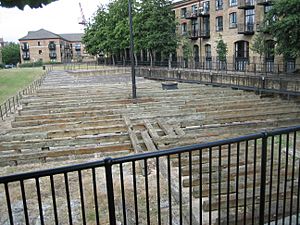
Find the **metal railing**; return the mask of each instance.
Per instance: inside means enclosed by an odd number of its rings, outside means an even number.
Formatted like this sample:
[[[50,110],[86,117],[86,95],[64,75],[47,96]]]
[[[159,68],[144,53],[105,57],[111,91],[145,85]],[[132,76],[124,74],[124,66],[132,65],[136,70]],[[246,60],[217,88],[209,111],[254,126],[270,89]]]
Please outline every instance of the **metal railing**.
[[[9,114],[16,112],[17,109],[20,105],[20,101],[23,97],[23,95],[26,95],[34,93],[41,85],[46,75],[49,71],[49,68],[47,68],[47,71],[46,71],[42,74],[40,78],[32,82],[29,86],[22,90],[18,92],[15,96],[11,97],[5,101],[5,102],[0,105],[0,116],[2,120],[3,120],[10,115]]]
[[[42,224],[109,224],[113,225],[117,223],[126,224],[254,224],[269,224],[273,221],[288,224],[299,224],[300,188],[299,142],[300,126],[296,126],[272,131],[252,134],[236,138],[195,145],[116,158],[57,168],[0,177],[0,208],[1,214],[0,223],[12,224],[31,224],[38,221]]]

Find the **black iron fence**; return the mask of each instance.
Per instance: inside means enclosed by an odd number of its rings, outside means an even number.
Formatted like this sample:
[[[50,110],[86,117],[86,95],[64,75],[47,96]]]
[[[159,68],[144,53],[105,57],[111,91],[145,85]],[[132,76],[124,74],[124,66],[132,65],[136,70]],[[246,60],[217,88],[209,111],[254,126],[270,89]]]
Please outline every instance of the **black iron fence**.
[[[52,169],[0,177],[0,224],[6,224],[108,224],[243,224],[299,224],[300,207],[300,166],[299,143],[300,126],[297,126],[278,130],[253,134],[236,138],[159,151],[127,156]]]
[[[20,105],[20,100],[22,99],[23,95],[27,95],[35,92],[41,85],[47,73],[49,72],[50,68],[47,68],[47,71],[46,71],[42,74],[40,78],[32,82],[29,86],[22,90],[18,92],[15,96],[11,97],[5,101],[5,102],[0,105],[0,116],[2,120],[10,114],[16,112],[17,109]]]
[[[241,57],[229,57],[225,60],[219,60],[218,57],[206,56],[208,57],[195,57],[192,59],[177,58],[170,61],[166,60],[153,60],[153,63],[149,60],[142,60],[139,56],[135,62],[136,66],[141,66],[164,67],[170,68],[177,69],[175,68],[197,69],[210,71],[233,72],[240,72],[256,74],[267,74],[271,75],[286,74],[299,74],[300,65],[295,63],[297,62],[293,59],[289,59],[282,62],[277,62],[272,59],[267,59],[263,60],[263,58],[259,59],[258,57],[245,58]],[[108,58],[98,58],[98,64],[101,65],[128,66],[130,66],[130,60],[124,60]]]

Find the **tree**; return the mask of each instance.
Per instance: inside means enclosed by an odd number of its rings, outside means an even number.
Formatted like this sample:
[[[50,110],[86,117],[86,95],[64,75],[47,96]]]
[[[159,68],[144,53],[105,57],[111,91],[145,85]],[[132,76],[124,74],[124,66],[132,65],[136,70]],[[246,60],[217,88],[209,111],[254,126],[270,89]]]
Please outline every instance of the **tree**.
[[[219,35],[219,37],[217,41],[216,42],[217,46],[216,47],[216,53],[217,51],[219,61],[224,62],[226,61],[227,53],[228,53],[227,42],[226,44],[222,38],[222,35]]]
[[[250,48],[253,52],[257,53],[260,57],[260,64],[262,61],[262,57],[265,58],[265,55],[267,51],[266,39],[264,34],[262,33],[264,32],[259,32],[255,34],[250,46]]]
[[[5,46],[2,48],[1,49],[2,56],[2,60],[4,64],[12,64],[16,65],[19,61],[20,63],[20,48],[19,44],[13,43],[9,43],[9,44]]]
[[[40,8],[44,5],[50,4],[50,3],[58,0],[0,0],[0,5],[1,7],[10,8],[17,7],[22,10],[23,10],[26,5],[27,5],[31,8]]]
[[[184,65],[183,65],[184,67],[188,66],[188,62],[191,57],[192,57],[193,51],[193,47],[191,43],[188,38],[184,36],[181,41],[182,45],[183,57],[184,61]]]
[[[295,58],[300,56],[300,0],[275,0],[271,10],[267,14],[265,19],[266,29],[273,37],[276,42],[276,54],[282,54],[286,58],[292,57]]]
[[[178,40],[175,33],[176,25],[175,18],[174,14],[171,9],[171,2],[167,0],[145,0],[140,2],[140,3],[136,17],[134,21],[134,27],[135,37],[136,49],[139,50],[147,49],[149,51],[151,66],[153,59],[154,53],[161,53],[163,57],[161,58],[170,58],[170,55],[176,51]]]
[[[104,7],[100,6],[97,11],[96,15],[91,23],[89,23],[86,29],[82,40],[85,45],[85,48],[88,53],[94,55],[98,55],[101,53],[107,54],[109,52],[108,35],[108,29],[107,24],[108,18],[108,14]]]

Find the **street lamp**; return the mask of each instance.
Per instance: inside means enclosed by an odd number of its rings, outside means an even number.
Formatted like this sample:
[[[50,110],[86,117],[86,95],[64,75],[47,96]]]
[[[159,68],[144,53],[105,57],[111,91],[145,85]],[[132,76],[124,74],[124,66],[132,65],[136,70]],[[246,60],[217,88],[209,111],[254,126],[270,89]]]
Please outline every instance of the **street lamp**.
[[[130,35],[130,51],[131,67],[132,85],[132,97],[134,100],[137,96],[136,95],[136,88],[135,71],[134,53],[134,47],[133,34],[132,17],[132,11],[131,0],[128,0],[128,9],[129,17]]]

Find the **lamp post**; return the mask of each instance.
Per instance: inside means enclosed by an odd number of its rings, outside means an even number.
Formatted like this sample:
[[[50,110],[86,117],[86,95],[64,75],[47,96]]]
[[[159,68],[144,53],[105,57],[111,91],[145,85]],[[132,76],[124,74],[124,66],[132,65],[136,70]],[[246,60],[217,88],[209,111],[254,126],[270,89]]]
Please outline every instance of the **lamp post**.
[[[136,88],[135,71],[134,53],[134,47],[133,34],[132,17],[132,11],[131,0],[128,0],[128,9],[129,17],[130,35],[130,51],[131,67],[132,85],[132,97],[134,100],[137,96],[136,95]]]

